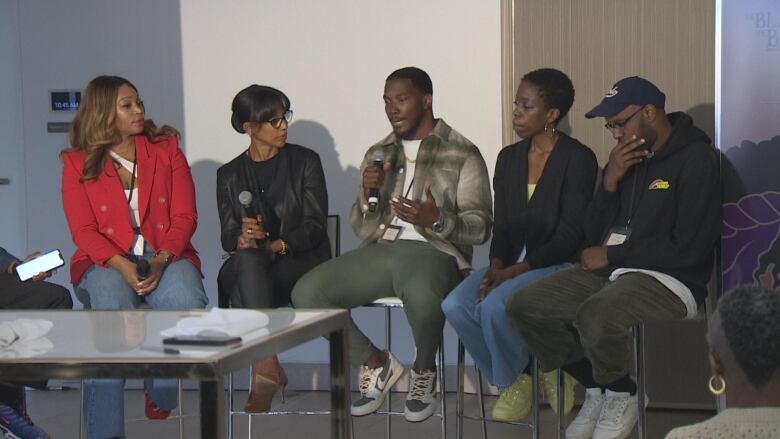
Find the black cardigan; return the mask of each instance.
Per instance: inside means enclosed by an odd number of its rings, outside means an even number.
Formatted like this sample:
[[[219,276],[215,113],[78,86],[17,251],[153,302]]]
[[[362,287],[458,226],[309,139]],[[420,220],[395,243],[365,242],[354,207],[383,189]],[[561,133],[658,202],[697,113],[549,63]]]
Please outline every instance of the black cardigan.
[[[528,201],[528,154],[531,140],[527,139],[502,149],[497,159],[494,177],[495,204],[494,209],[494,233],[490,250],[490,259],[498,258],[507,266],[516,263],[525,245],[526,259],[532,269],[541,268],[560,263],[575,261],[584,241],[583,221],[587,207],[593,195],[598,165],[594,154],[587,146],[561,132],[560,137],[548,158],[532,198]]]
[[[252,205],[254,212],[262,212],[273,209],[280,222],[279,236],[288,246],[289,256],[294,258],[304,253],[312,254],[322,261],[329,259],[331,254],[327,231],[328,198],[324,175],[319,157],[317,153],[305,147],[293,144],[287,144],[279,150],[277,168],[273,184],[269,188],[273,200],[277,200],[274,206],[262,206],[258,195],[260,192],[251,167],[251,160],[244,152],[217,170],[217,201],[221,225],[221,239],[223,250],[230,252],[235,250],[241,229],[243,209],[237,197],[241,191],[248,190],[254,195]]]

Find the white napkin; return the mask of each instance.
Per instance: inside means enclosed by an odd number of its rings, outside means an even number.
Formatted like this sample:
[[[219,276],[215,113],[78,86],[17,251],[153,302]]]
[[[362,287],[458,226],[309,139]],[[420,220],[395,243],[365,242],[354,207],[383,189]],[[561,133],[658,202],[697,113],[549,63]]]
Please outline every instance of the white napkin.
[[[212,308],[209,312],[197,317],[187,317],[179,320],[176,326],[160,331],[161,337],[191,336],[212,337],[224,336],[236,337],[266,326],[270,320],[265,313],[256,310]]]
[[[46,320],[39,320],[22,318],[11,321],[0,322],[0,348],[6,347],[14,343],[32,340],[43,336],[49,332],[53,326],[53,322]]]

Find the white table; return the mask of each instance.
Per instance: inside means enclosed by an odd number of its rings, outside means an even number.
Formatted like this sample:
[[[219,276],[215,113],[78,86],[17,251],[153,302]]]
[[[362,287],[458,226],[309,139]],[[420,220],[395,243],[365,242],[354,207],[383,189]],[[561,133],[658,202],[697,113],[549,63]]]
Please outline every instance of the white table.
[[[304,310],[278,309],[263,311],[270,317],[267,327],[245,334],[240,345],[219,347],[171,346],[179,350],[178,354],[164,354],[160,330],[174,326],[179,318],[197,315],[204,311],[167,311],[145,310],[121,311],[81,311],[59,310],[35,311],[0,311],[0,322],[24,318],[49,320],[55,324],[46,337],[54,347],[46,352],[33,352],[0,350],[0,355],[15,355],[15,358],[0,358],[0,376],[7,381],[26,381],[46,379],[111,378],[181,378],[200,380],[201,438],[226,438],[226,418],[224,378],[228,373],[245,368],[253,362],[322,336],[328,336],[330,340],[331,394],[331,438],[350,438],[349,381],[347,350],[348,312],[343,310]]]

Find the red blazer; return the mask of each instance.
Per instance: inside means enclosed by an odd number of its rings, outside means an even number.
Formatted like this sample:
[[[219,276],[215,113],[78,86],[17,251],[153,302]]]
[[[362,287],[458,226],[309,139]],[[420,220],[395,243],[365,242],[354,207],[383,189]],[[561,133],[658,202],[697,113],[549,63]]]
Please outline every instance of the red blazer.
[[[157,251],[167,251],[174,255],[174,259],[187,259],[200,271],[200,261],[190,241],[197,224],[197,216],[194,186],[188,163],[178,146],[178,138],[166,137],[155,143],[151,143],[143,136],[136,136],[137,182],[142,237]],[[134,238],[126,196],[110,159],[105,161],[104,171],[96,179],[85,182],[80,181],[86,154],[83,150],[63,154],[62,201],[72,238],[77,248],[71,259],[71,281],[74,286],[78,285],[84,272],[93,264],[105,265],[108,259],[115,255],[128,253]]]

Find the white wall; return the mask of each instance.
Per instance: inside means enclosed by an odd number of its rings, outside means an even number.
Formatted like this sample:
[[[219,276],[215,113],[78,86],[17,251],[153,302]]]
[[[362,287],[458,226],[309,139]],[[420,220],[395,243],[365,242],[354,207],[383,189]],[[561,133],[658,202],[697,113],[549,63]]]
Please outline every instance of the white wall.
[[[25,235],[26,226],[20,218],[25,210],[24,193],[24,149],[22,131],[21,100],[20,51],[19,45],[18,8],[19,0],[0,0],[0,97],[0,158],[0,177],[11,179],[9,185],[0,186],[0,205],[2,209],[0,216],[0,245],[20,258],[26,256],[27,252]]]
[[[396,68],[412,65],[425,69],[434,81],[434,111],[480,147],[492,172],[501,141],[500,50],[500,3],[463,0],[368,2],[360,0],[337,0],[324,2],[243,0],[228,3],[203,0],[188,0],[181,3],[185,124],[188,157],[198,183],[200,220],[195,244],[206,263],[207,289],[214,292],[219,259],[218,223],[214,198],[215,168],[241,153],[248,145],[247,139],[233,131],[229,123],[231,101],[236,92],[252,83],[273,85],[289,95],[295,115],[288,140],[316,149],[323,159],[330,197],[330,212],[342,215],[342,251],[354,248],[356,244],[347,215],[357,190],[357,168],[367,148],[391,131],[383,111],[382,96],[385,77]],[[378,344],[383,341],[380,310],[355,311],[356,320]],[[414,358],[414,352],[403,317],[398,315],[395,352],[406,362]],[[292,351],[283,357],[287,361],[325,361],[326,356],[323,342]],[[477,265],[487,264],[484,249],[474,258]],[[452,338],[447,347],[455,347]]]
[[[46,122],[69,122],[74,114],[69,112],[50,113],[49,91],[60,89],[83,89],[89,80],[100,74],[114,74],[123,76],[135,83],[147,105],[148,115],[157,121],[181,127],[183,123],[181,59],[178,4],[177,0],[135,0],[131,2],[92,0],[70,0],[63,2],[40,0],[18,0],[18,22],[21,80],[19,85],[23,102],[15,111],[22,116],[27,191],[26,212],[19,219],[27,224],[27,246],[31,249],[60,248],[68,258],[74,250],[61,206],[60,193],[61,165],[58,154],[67,144],[67,135],[46,133]],[[69,285],[68,269],[62,269],[53,279],[60,284]]]

